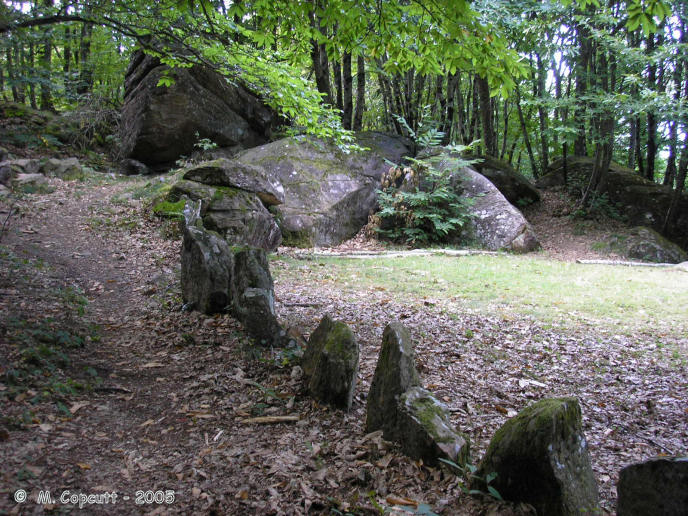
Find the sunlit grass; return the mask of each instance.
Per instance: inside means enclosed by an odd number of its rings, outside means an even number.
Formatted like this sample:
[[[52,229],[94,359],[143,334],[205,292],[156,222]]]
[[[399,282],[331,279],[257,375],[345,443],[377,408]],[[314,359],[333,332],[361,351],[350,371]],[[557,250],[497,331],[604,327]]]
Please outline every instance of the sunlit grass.
[[[450,302],[460,308],[488,313],[496,312],[528,315],[547,322],[568,323],[586,322],[606,326],[650,330],[657,329],[688,333],[688,274],[675,269],[576,264],[522,256],[499,255],[495,256],[432,256],[362,259],[348,258],[321,258],[311,261],[285,260],[286,268],[275,271],[277,275],[303,274],[303,267],[311,268],[314,274],[345,289],[358,291],[385,290],[396,296],[407,296]]]

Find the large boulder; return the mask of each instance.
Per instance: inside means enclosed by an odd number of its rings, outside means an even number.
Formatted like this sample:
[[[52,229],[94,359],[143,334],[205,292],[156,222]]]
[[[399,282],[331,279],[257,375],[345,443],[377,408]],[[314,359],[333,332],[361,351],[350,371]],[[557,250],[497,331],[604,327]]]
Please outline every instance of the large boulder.
[[[557,516],[569,516],[596,513],[599,509],[598,491],[591,464],[586,440],[582,430],[581,410],[578,401],[574,398],[544,399],[529,406],[507,422],[496,432],[476,473],[477,487],[483,489],[486,476],[493,473],[498,474],[491,485],[507,500],[530,503],[536,509],[538,514]]]
[[[333,321],[329,316],[325,315],[309,340],[301,362],[308,391],[313,397],[325,403],[348,410],[351,408],[359,366],[359,346],[353,333],[347,325],[340,321]]]
[[[475,156],[480,160],[472,166],[493,184],[511,204],[519,207],[523,207],[536,202],[540,201],[540,194],[536,187],[524,176],[507,163],[490,156]]]
[[[618,516],[684,516],[688,511],[688,457],[667,457],[653,459],[626,467],[621,470],[617,489],[618,493],[618,501],[617,512]]]
[[[227,240],[231,245],[246,246],[273,251],[278,247],[281,241],[281,232],[272,215],[265,207],[256,193],[250,192],[236,188],[220,186],[212,186],[194,181],[184,180],[174,184],[168,195],[168,201],[177,202],[184,196],[192,200],[201,202],[200,214],[205,228],[215,231]]]
[[[160,63],[159,59],[136,51],[126,72],[124,103],[122,108],[121,129],[122,152],[124,156],[141,162],[154,169],[167,169],[182,155],[191,155],[199,138],[208,138],[221,147],[241,146],[245,148],[263,144],[269,140],[273,126],[277,124],[278,118],[273,111],[264,105],[260,98],[239,83],[231,83],[224,77],[208,68],[198,65],[191,68],[172,69]],[[162,76],[170,76],[175,82],[170,86],[157,86]]]
[[[631,229],[625,234],[612,236],[609,242],[611,249],[628,258],[659,263],[679,263],[688,260],[688,254],[677,245],[667,239],[651,228],[639,226]]]
[[[519,253],[529,252],[537,249],[541,246],[531,226],[520,211],[509,202],[487,178],[470,167],[465,167],[455,173],[454,177],[462,192],[462,196],[471,200],[472,204],[470,208],[472,216],[465,225],[463,237],[488,250],[507,250]]]
[[[642,177],[632,170],[611,162],[606,179],[606,187],[603,193],[607,194],[609,201],[615,204],[621,214],[627,218],[630,224],[650,227],[661,231],[674,191],[668,186],[657,184]],[[688,194],[682,193],[677,208],[677,215],[665,232],[665,236],[684,248],[688,248]],[[594,159],[586,157],[570,157],[566,162],[567,184],[573,188],[582,191],[590,177],[594,164]],[[536,181],[539,187],[550,187],[564,184],[564,160],[560,159],[551,164],[546,175]]]
[[[291,137],[247,150],[238,154],[235,160],[245,164],[252,165],[263,169],[267,177],[279,182],[284,188],[284,204],[272,208],[280,226],[285,244],[306,247],[336,245],[356,234],[366,223],[377,202],[376,192],[382,175],[389,167],[385,159],[398,163],[410,152],[403,139],[376,133],[367,133],[358,137],[361,145],[370,149],[358,152],[345,152],[332,143],[308,136]]]

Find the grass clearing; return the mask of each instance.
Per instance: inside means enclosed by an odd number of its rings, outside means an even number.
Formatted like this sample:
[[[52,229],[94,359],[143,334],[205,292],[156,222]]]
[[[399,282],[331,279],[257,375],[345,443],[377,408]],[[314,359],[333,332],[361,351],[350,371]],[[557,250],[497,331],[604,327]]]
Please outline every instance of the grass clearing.
[[[318,258],[307,261],[280,257],[287,267],[276,270],[277,277],[303,274],[305,268],[324,281],[334,283],[343,289],[356,291],[385,290],[394,295],[410,295],[422,299],[452,301],[471,311],[511,313],[532,316],[544,322],[569,323],[587,322],[617,329],[674,331],[685,333],[688,329],[688,274],[675,269],[590,265],[562,262],[533,257],[508,255],[490,256],[477,255],[464,257],[434,256],[361,259],[351,258]]]

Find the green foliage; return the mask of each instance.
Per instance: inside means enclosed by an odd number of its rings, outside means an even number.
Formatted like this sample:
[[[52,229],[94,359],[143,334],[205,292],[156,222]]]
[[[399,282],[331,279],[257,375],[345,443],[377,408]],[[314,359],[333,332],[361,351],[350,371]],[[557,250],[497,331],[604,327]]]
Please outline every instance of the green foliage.
[[[448,465],[458,473],[462,480],[460,483],[460,488],[464,493],[474,495],[488,495],[500,501],[504,500],[501,495],[490,483],[497,477],[497,473],[493,472],[489,473],[483,478],[475,474],[478,468],[474,465],[467,463],[464,467],[450,460],[440,458],[439,460]],[[477,484],[485,485],[486,491],[478,489],[470,488]]]

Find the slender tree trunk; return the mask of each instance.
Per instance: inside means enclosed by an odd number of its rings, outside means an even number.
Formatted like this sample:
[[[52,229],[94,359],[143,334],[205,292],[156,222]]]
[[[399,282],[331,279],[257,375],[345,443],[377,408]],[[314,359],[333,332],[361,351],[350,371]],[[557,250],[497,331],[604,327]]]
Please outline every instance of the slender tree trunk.
[[[488,82],[486,78],[476,76],[476,81],[480,104],[480,112],[482,121],[483,137],[483,144],[487,155],[492,156],[496,156],[497,152],[496,136],[493,124],[492,106]]]
[[[27,68],[31,76],[35,76],[35,47],[33,42],[29,42],[29,53],[28,66]],[[29,96],[30,104],[33,109],[37,109],[37,104],[35,83],[32,80],[29,84]]]
[[[549,165],[549,144],[547,135],[548,121],[548,115],[545,103],[547,95],[546,88],[546,71],[540,55],[536,52],[537,74],[538,96],[540,100],[538,107],[541,151],[541,170],[544,174]]]
[[[587,145],[585,116],[586,108],[583,98],[586,95],[588,88],[590,63],[592,59],[592,44],[590,30],[582,24],[577,24],[576,29],[579,46],[579,53],[576,65],[576,107],[574,110],[574,122],[577,128],[578,134],[574,146],[574,154],[578,156],[583,156],[587,155]]]
[[[362,128],[362,121],[365,108],[365,87],[366,83],[365,60],[364,55],[359,55],[357,58],[357,71],[356,82],[357,86],[356,99],[356,103],[353,127],[354,131],[360,131]]]
[[[343,103],[342,126],[349,131],[352,127],[353,105],[353,82],[351,62],[351,53],[345,52],[342,59],[343,98]]]
[[[509,122],[509,110],[508,108],[509,102],[506,98],[503,102],[503,131],[501,151],[500,150],[499,159],[503,161],[506,153]]]
[[[342,85],[341,62],[338,60],[334,60],[332,65],[333,71],[335,88],[336,96],[336,108],[343,112],[343,94]]]
[[[670,231],[673,224],[678,213],[677,209],[686,183],[686,178],[688,170],[688,134],[684,133],[685,135],[683,144],[676,178],[676,182],[668,210],[662,226],[662,233],[665,234]],[[684,131],[688,131],[688,127],[684,127]]]
[[[655,173],[655,162],[657,150],[657,127],[658,125],[656,112],[653,108],[649,108],[647,115],[647,159],[645,172],[645,176],[649,181],[654,181]],[[652,90],[657,90],[657,64],[651,63],[648,67],[647,71],[648,75],[648,84]],[[656,40],[654,34],[649,34],[647,41],[647,53],[651,59],[654,59],[653,53],[656,47]]]
[[[316,82],[316,87],[323,97],[323,102],[333,106],[332,94],[330,80],[329,62],[325,45],[320,43],[316,39],[311,39],[311,59]],[[311,15],[311,27],[317,31],[321,31],[320,22],[315,13],[315,8]],[[313,2],[317,7],[317,0]]]
[[[92,91],[93,85],[93,71],[90,57],[91,51],[91,41],[93,29],[92,24],[84,23],[81,29],[79,52],[80,56],[79,60],[80,64],[80,69],[78,85],[76,90],[78,95],[83,95]]]
[[[531,167],[534,178],[539,178],[539,172],[537,168],[536,162],[532,148],[521,104],[521,96],[518,84],[515,91],[516,93],[516,99],[517,109],[521,126],[522,134],[526,147],[531,165]]]
[[[14,102],[19,103],[19,93],[16,82],[16,72],[15,68],[13,64],[13,55],[12,48],[8,46],[6,50],[6,58],[8,74],[8,80],[11,85],[12,97]]]

